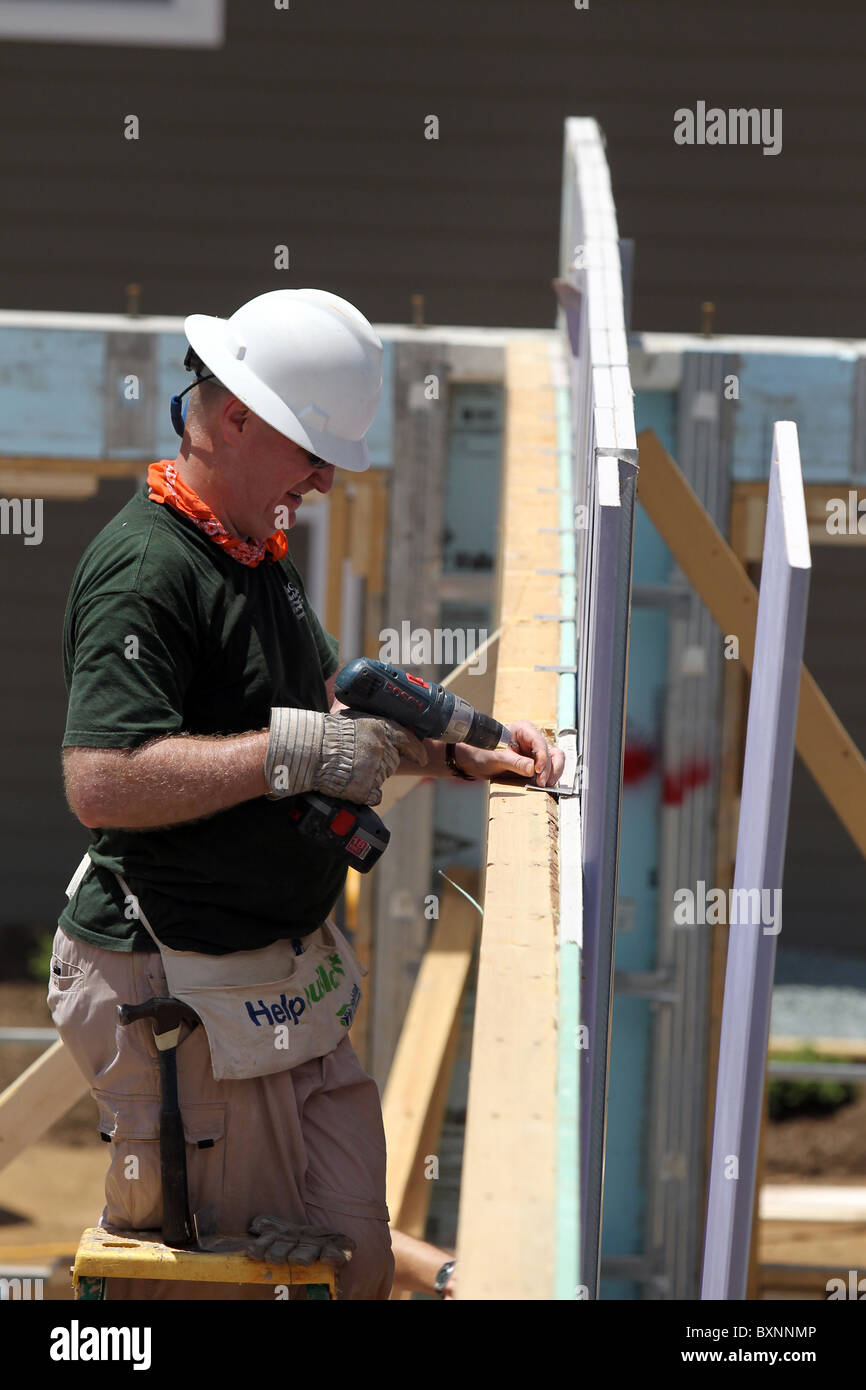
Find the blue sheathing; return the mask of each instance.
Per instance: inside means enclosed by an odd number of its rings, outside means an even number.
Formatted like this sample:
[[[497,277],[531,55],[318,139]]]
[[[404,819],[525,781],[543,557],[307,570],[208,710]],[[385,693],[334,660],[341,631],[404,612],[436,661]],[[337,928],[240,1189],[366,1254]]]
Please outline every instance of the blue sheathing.
[[[735,411],[732,475],[735,480],[761,480],[769,478],[773,425],[776,420],[792,420],[797,423],[804,480],[808,482],[837,481],[850,477],[854,412],[856,361],[853,355],[811,356],[796,354],[766,354],[752,353],[740,354],[739,395]],[[866,461],[860,459],[858,477],[863,480]]]
[[[645,1192],[644,1156],[646,1151],[652,1018],[649,1001],[615,994],[613,1006],[602,1242],[602,1270],[606,1256],[638,1255],[644,1250]],[[621,823],[618,899],[634,902],[634,913],[619,911],[616,944],[616,970],[647,971],[655,966],[661,775],[654,767],[644,779],[624,786]],[[662,608],[644,608],[633,602],[631,614],[626,736],[627,768],[637,745],[658,751],[667,668],[667,615]],[[636,517],[633,586],[668,583],[672,561],[670,554],[639,504]],[[676,393],[636,392],[635,401],[636,431],[652,427],[667,450],[675,449]],[[601,1296],[605,1299],[640,1299],[643,1290],[631,1280],[601,1278]]]
[[[0,455],[62,456],[69,458],[99,458],[103,451],[103,422],[104,334],[89,330],[36,329],[0,326]]]
[[[106,402],[106,332],[100,327],[76,329],[72,328],[0,325],[0,455],[92,459],[124,455],[127,451],[106,449],[105,428]],[[178,439],[169,420],[169,398],[192,380],[182,366],[188,343],[182,333],[162,331],[156,333],[156,430],[151,457],[175,457]],[[367,438],[374,466],[392,464],[393,415],[393,341],[384,341],[382,405]],[[120,320],[116,332],[124,331]]]
[[[394,344],[392,340],[383,340],[384,353],[382,370],[383,376],[382,403],[367,437],[372,466],[389,466],[393,464],[394,384]]]
[[[171,397],[186,388],[194,378],[182,366],[188,347],[187,340],[182,333],[161,333],[157,343],[157,365],[156,374],[158,385],[159,403],[156,416],[156,447],[154,451],[156,457],[174,459],[178,450],[178,438],[170,421],[169,406]]]

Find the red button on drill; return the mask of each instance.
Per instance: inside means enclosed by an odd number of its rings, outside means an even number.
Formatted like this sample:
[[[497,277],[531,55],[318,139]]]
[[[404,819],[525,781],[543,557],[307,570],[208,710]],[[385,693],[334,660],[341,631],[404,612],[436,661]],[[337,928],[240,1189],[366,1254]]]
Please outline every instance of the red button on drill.
[[[341,835],[349,832],[355,824],[355,814],[346,808],[341,808],[334,817],[330,824],[330,829],[336,834]]]

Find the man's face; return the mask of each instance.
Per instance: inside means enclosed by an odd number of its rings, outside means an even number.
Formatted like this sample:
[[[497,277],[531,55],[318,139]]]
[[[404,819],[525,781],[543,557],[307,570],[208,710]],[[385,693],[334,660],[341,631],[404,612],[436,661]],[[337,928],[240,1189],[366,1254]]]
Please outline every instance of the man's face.
[[[247,412],[237,439],[237,469],[231,469],[231,519],[240,534],[256,539],[264,539],[277,530],[293,526],[304,496],[315,491],[325,494],[332,488],[335,465],[314,463],[306,451],[271,427],[251,412]]]

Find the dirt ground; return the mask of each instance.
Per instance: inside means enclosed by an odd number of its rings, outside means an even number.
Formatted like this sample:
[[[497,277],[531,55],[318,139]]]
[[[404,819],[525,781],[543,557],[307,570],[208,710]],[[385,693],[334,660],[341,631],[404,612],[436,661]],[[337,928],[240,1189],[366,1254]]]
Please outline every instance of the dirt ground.
[[[69,1297],[67,1267],[83,1227],[96,1223],[103,1206],[102,1184],[107,1163],[106,1150],[97,1133],[95,1103],[86,1096],[38,1142],[0,1172],[0,1253],[7,1260],[23,1260],[28,1249],[36,1262],[43,1258],[58,1269],[47,1296]],[[866,1086],[855,1101],[829,1117],[792,1119],[766,1126],[764,1181],[773,1183],[866,1184]],[[866,1269],[866,1224],[764,1221],[759,1234],[760,1260],[767,1263],[825,1265],[841,1270]],[[0,983],[0,1026],[49,1026],[51,1021],[45,1003],[45,987],[35,983]],[[38,1056],[37,1048],[14,1044],[0,1044],[0,1092]]]

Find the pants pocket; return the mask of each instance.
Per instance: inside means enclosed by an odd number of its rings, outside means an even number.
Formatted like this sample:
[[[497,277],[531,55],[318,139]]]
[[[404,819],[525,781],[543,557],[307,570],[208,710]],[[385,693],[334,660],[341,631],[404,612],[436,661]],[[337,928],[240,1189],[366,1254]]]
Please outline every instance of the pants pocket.
[[[49,1011],[56,1023],[55,1013],[62,1012],[62,1005],[67,996],[72,995],[86,977],[86,969],[74,959],[74,948],[67,937],[58,930],[53,945],[53,951],[50,962],[47,1001]]]
[[[159,1230],[162,1220],[161,1175],[159,1150],[160,1106],[158,1098],[132,1098],[117,1096],[94,1090],[99,1116],[98,1126],[101,1137],[111,1143],[111,1160],[105,1183],[106,1207],[103,1213],[102,1224],[124,1230]]]
[[[159,1231],[162,1225],[162,1183],[160,1157],[160,1102],[158,1097],[144,1096],[129,1097],[96,1090],[94,1094],[98,1106],[100,1134],[112,1144],[111,1160],[106,1180],[106,1204],[102,1224],[120,1229]],[[186,1104],[181,1110],[186,1143],[187,1179],[191,1214],[211,1203],[219,1210],[223,1192],[225,1153],[225,1105],[218,1103]]]

